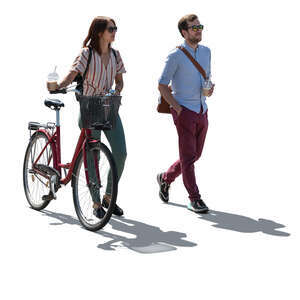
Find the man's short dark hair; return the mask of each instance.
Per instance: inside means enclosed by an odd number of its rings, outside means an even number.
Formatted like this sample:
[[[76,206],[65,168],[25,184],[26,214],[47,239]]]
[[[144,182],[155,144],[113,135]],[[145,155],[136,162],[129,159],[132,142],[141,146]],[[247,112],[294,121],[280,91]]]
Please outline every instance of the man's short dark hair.
[[[189,14],[187,15],[186,15],[180,19],[178,23],[178,27],[179,31],[182,36],[183,37],[184,37],[182,31],[182,30],[186,30],[187,32],[188,28],[188,23],[186,22],[190,21],[188,22],[192,22],[197,19],[199,18],[194,14]]]

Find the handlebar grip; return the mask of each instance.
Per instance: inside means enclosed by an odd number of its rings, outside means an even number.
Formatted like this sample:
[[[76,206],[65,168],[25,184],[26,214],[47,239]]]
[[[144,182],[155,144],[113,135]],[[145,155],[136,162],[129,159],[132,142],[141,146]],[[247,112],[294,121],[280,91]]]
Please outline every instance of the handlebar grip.
[[[49,91],[50,94],[66,94],[67,92],[67,91],[65,88],[63,89],[53,91]]]

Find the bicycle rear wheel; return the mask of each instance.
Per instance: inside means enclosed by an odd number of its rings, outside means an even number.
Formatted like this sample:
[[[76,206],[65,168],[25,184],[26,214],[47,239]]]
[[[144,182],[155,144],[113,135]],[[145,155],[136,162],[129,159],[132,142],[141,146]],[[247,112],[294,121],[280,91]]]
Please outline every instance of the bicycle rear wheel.
[[[98,165],[101,183],[100,190],[100,197],[106,193],[109,184],[111,184],[110,189],[111,189],[111,198],[109,206],[105,211],[106,212],[102,219],[98,219],[93,213],[93,202],[89,187],[87,185],[85,170],[83,159],[83,153],[81,152],[78,157],[72,175],[73,199],[76,213],[82,225],[87,229],[91,231],[97,231],[105,226],[111,217],[116,202],[118,190],[117,175],[117,171],[113,157],[110,151],[103,143],[99,143],[99,145],[91,150],[89,151],[99,151],[100,159]],[[108,180],[109,174],[111,174],[111,183]]]
[[[28,202],[31,207],[36,210],[42,210],[48,205],[50,201],[46,201],[42,199],[42,196],[49,194],[50,190],[50,185],[49,180],[42,176],[34,172],[32,168],[33,164],[40,154],[48,142],[48,139],[45,133],[37,131],[32,136],[26,150],[25,155],[23,167],[23,182],[25,194]],[[53,166],[53,156],[52,149],[49,143],[39,160],[39,163],[44,165]]]

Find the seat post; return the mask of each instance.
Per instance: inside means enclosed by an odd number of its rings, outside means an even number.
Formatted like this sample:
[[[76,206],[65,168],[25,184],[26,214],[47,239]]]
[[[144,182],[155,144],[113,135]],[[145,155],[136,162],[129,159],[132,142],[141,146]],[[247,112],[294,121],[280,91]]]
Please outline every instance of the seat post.
[[[60,109],[56,109],[56,126],[60,126]]]
[[[60,141],[61,143],[60,130],[60,108],[59,106],[56,110],[56,145],[57,163],[56,169],[57,169],[61,177],[62,174],[61,171],[61,148]]]

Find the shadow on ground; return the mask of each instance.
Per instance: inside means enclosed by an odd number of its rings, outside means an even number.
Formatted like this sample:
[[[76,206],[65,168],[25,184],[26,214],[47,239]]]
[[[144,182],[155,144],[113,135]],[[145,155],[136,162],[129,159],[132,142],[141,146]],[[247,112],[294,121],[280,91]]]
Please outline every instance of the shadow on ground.
[[[261,232],[266,234],[285,237],[290,236],[290,233],[278,230],[280,228],[285,228],[285,225],[275,222],[271,220],[260,218],[256,220],[249,217],[236,214],[218,211],[210,210],[210,212],[206,214],[195,214],[200,219],[214,223],[212,226],[214,227],[245,233],[250,233]],[[170,202],[166,205],[168,205],[185,208],[186,209],[185,205]]]
[[[185,240],[188,234],[175,231],[164,231],[157,226],[153,226],[142,222],[122,217],[112,217],[109,223],[113,230],[120,232],[115,234],[106,231],[107,226],[95,233],[110,239],[106,242],[97,246],[99,249],[108,250],[115,250],[119,248],[127,248],[140,253],[156,253],[177,250],[177,247],[193,247],[198,245],[193,242]],[[80,225],[79,221],[72,216],[47,210],[43,210],[42,213],[59,221],[58,222],[49,223],[52,225],[61,225],[63,224]],[[121,233],[133,235],[133,238],[122,235]]]

